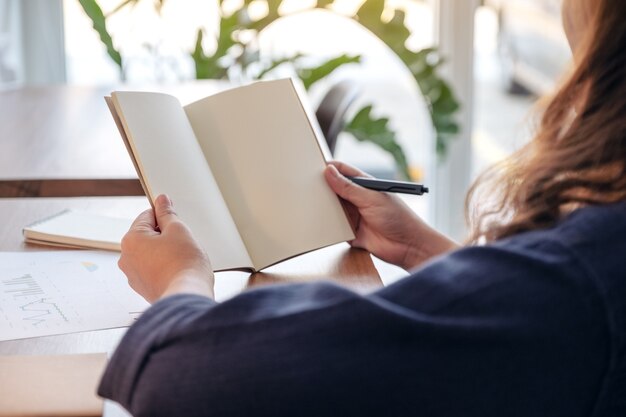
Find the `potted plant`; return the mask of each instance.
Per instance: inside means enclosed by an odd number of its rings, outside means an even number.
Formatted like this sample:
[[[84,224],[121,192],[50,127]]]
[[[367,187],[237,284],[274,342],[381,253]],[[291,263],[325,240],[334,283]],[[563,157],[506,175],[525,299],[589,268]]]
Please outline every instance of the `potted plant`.
[[[195,46],[189,53],[193,61],[196,79],[230,79],[234,76],[250,80],[261,79],[284,66],[290,66],[306,88],[325,78],[342,66],[359,64],[361,57],[357,55],[340,54],[311,67],[309,58],[301,53],[269,59],[263,58],[258,46],[258,38],[272,23],[287,16],[280,11],[283,0],[245,0],[234,11],[226,8],[224,0],[218,0],[216,6],[219,11],[219,28],[214,34],[214,47],[209,50],[204,45],[208,34],[201,28],[197,30]],[[440,158],[445,156],[449,142],[460,130],[455,118],[459,104],[450,86],[437,72],[443,61],[434,47],[415,51],[406,45],[410,32],[406,25],[405,11],[397,8],[386,9],[385,0],[366,0],[356,12],[349,16],[384,42],[400,59],[411,73],[426,101],[436,136],[436,151]],[[344,129],[358,140],[373,143],[392,155],[401,176],[411,178],[406,157],[396,138],[396,133],[390,128],[388,118],[375,118],[374,105],[364,105],[346,124]],[[124,0],[106,15],[96,0],[78,0],[92,23],[107,51],[108,56],[116,63],[124,80],[126,63],[107,28],[107,19],[125,8],[132,7],[143,0]],[[299,12],[318,9],[329,10],[335,0],[318,0],[315,4]],[[256,18],[250,11],[252,4],[265,3],[266,13]],[[167,0],[152,0],[156,11],[159,15]],[[386,17],[390,9],[391,19]]]

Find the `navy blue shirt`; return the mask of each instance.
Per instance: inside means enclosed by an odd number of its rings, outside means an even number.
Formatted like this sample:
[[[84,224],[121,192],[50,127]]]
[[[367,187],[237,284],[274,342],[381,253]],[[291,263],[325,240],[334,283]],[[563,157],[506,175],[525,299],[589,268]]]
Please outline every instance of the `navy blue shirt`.
[[[394,285],[364,296],[330,283],[276,286],[250,290],[222,304],[197,295],[179,295],[166,298],[153,305],[128,332],[113,356],[99,388],[100,395],[118,401],[136,416],[330,416],[527,417],[626,416],[626,203],[578,210],[552,229],[525,233],[486,246],[466,248],[435,260]]]

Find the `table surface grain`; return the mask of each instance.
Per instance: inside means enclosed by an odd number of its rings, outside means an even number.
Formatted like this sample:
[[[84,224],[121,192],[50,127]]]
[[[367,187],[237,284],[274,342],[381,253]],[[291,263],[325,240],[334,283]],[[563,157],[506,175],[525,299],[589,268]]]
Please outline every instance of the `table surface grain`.
[[[183,105],[233,86],[225,81],[206,80],[185,84],[169,85],[152,85],[97,87],[65,86],[26,87],[0,92],[0,180],[55,179],[104,179],[137,178],[134,168],[104,100],[105,96],[116,90],[157,91],[175,95]]]
[[[331,280],[360,292],[366,292],[382,286],[382,282],[369,254],[364,251],[350,248],[344,243],[311,252],[291,259],[254,274],[237,271],[220,272],[216,274],[216,296],[220,301],[233,296],[249,287],[264,285],[307,282],[319,280]],[[0,199],[0,251],[32,251],[51,250],[51,248],[24,243],[21,231],[24,226],[65,209],[76,209],[114,216],[132,218],[149,206],[145,197],[125,197],[93,198],[56,198]],[[104,352],[112,352],[126,329],[109,329],[70,334],[0,342],[0,354],[58,354]]]
[[[24,180],[113,180],[134,181],[138,177],[103,99],[114,90],[160,91],[176,95],[184,105],[229,87],[228,83],[208,81],[175,86],[75,87],[32,87],[0,92],[0,180]],[[360,292],[370,291],[383,285],[381,279],[369,253],[351,248],[345,242],[296,257],[254,274],[235,271],[216,273],[216,296],[220,301],[231,297],[252,286],[331,280]],[[0,250],[22,252],[48,250],[53,248],[24,244],[21,231],[23,227],[65,209],[77,209],[114,216],[132,218],[149,206],[145,197],[79,198],[0,198]],[[40,355],[106,352],[112,353],[127,329],[119,328],[0,342],[0,355]],[[13,189],[15,184],[8,184],[8,196],[33,195],[61,195],[56,188],[65,186],[51,182],[52,188],[37,183],[25,184],[38,189],[32,194]],[[123,412],[108,402],[108,416],[126,416]],[[379,269],[389,275],[398,271],[386,269],[386,264],[376,261]],[[116,183],[110,188],[115,192],[120,185]]]

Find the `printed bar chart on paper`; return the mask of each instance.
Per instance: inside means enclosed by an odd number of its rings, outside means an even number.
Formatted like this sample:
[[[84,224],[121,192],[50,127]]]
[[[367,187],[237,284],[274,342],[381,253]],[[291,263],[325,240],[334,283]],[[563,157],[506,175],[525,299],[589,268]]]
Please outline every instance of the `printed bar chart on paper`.
[[[8,288],[10,288],[4,292],[9,293],[13,293],[14,297],[25,297],[33,295],[40,295],[44,294],[41,288],[37,282],[33,278],[30,274],[26,274],[22,276],[17,278],[2,281],[2,284]]]
[[[129,326],[149,305],[129,287],[126,278],[117,266],[118,254],[108,252],[90,251],[56,251],[54,252],[34,252],[0,253],[0,340],[8,340],[109,328]]]

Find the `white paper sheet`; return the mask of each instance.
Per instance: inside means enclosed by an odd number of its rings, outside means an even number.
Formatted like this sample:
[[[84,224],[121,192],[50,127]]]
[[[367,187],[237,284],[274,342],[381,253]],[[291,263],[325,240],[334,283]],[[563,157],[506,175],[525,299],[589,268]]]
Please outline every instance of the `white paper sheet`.
[[[147,307],[148,303],[130,288],[124,275],[116,265],[120,254],[100,251],[55,251],[51,252],[0,252],[0,341],[119,327],[130,326]]]

